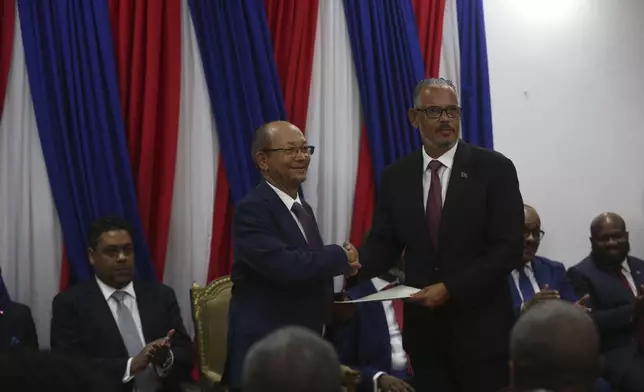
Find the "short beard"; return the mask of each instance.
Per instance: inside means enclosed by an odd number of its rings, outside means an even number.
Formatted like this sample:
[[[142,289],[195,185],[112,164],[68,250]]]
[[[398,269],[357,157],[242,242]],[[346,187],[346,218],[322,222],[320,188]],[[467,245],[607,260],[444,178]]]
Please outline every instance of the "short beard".
[[[616,256],[598,247],[594,244],[592,244],[592,251],[591,251],[593,258],[597,260],[602,264],[608,266],[616,266],[622,263],[626,258],[630,252],[630,242],[625,242],[627,243],[620,247],[620,251]]]

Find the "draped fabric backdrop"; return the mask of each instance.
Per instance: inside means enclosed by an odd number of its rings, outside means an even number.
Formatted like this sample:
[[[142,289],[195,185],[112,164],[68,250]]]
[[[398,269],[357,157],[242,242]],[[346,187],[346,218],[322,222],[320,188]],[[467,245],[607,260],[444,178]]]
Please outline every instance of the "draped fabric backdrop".
[[[189,290],[194,281],[202,285],[229,272],[232,255],[230,231],[235,205],[260,179],[249,153],[255,129],[267,121],[290,120],[304,131],[310,144],[317,147],[302,192],[315,211],[325,243],[341,243],[347,239],[359,245],[371,224],[379,175],[386,166],[420,146],[419,136],[407,121],[406,111],[412,104],[413,87],[425,76],[443,76],[455,81],[465,108],[463,139],[491,148],[489,92],[481,0],[248,0],[240,1],[218,0],[24,0],[3,2],[0,11],[0,99],[3,104],[0,121],[0,265],[10,297],[33,307],[42,346],[47,347],[51,300],[60,287],[93,277],[87,259],[87,228],[92,219],[106,213],[122,214],[134,224],[138,277],[161,280],[176,290],[185,323],[191,328]]]

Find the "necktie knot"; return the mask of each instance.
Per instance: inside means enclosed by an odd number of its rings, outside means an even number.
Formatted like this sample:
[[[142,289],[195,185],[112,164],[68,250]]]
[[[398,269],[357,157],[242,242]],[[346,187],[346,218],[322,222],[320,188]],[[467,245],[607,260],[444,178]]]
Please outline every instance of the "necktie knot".
[[[120,291],[115,291],[112,295],[112,296],[117,302],[121,303],[124,299],[126,295],[126,291],[122,291],[118,290]]]
[[[433,173],[437,172],[442,166],[443,166],[441,162],[437,160],[433,160],[429,162],[428,167],[431,171]]]
[[[298,202],[294,202],[291,208],[291,211],[299,218],[301,215],[302,214],[306,212],[304,209],[304,207]]]

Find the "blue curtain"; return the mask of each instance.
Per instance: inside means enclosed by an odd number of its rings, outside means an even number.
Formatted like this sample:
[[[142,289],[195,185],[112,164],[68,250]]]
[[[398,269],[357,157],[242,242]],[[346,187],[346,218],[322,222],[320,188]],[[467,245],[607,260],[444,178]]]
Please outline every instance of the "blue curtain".
[[[472,144],[492,149],[493,145],[492,119],[487,54],[483,6],[483,0],[457,0],[457,14],[458,22],[461,68],[461,103],[463,107],[462,130],[462,136],[464,140]]]
[[[408,121],[407,110],[413,106],[413,91],[416,84],[424,78],[424,69],[413,9],[409,0],[344,0],[345,11],[354,62],[360,89],[361,100],[373,161],[377,184],[381,173],[385,167],[420,146],[420,136]]]
[[[276,68],[263,0],[232,1],[228,0],[190,0],[189,4],[196,33],[202,56],[202,60],[212,108],[216,122],[221,151],[233,201],[236,205],[258,182],[260,176],[251,157],[251,146],[253,134],[263,123],[287,118]]]
[[[153,269],[139,218],[127,151],[116,72],[108,7],[106,0],[18,0],[18,7],[28,74],[40,139],[53,195],[63,231],[71,273],[71,282],[93,278],[87,255],[87,229],[92,220],[104,214],[117,214],[129,220],[133,226],[138,278],[154,278]]]

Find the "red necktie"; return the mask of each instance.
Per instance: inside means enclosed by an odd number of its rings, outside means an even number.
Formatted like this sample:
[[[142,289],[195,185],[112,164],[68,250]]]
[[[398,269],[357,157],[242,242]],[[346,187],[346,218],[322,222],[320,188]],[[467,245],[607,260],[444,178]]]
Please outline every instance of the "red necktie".
[[[432,160],[427,167],[431,170],[431,179],[426,208],[426,212],[430,234],[430,238],[434,246],[436,246],[438,238],[438,232],[441,218],[442,208],[442,189],[440,179],[437,171],[443,166],[442,163],[436,160]]]
[[[633,292],[627,278],[626,277],[623,272],[620,272],[620,278],[623,284],[627,290],[629,294],[633,295]]]

